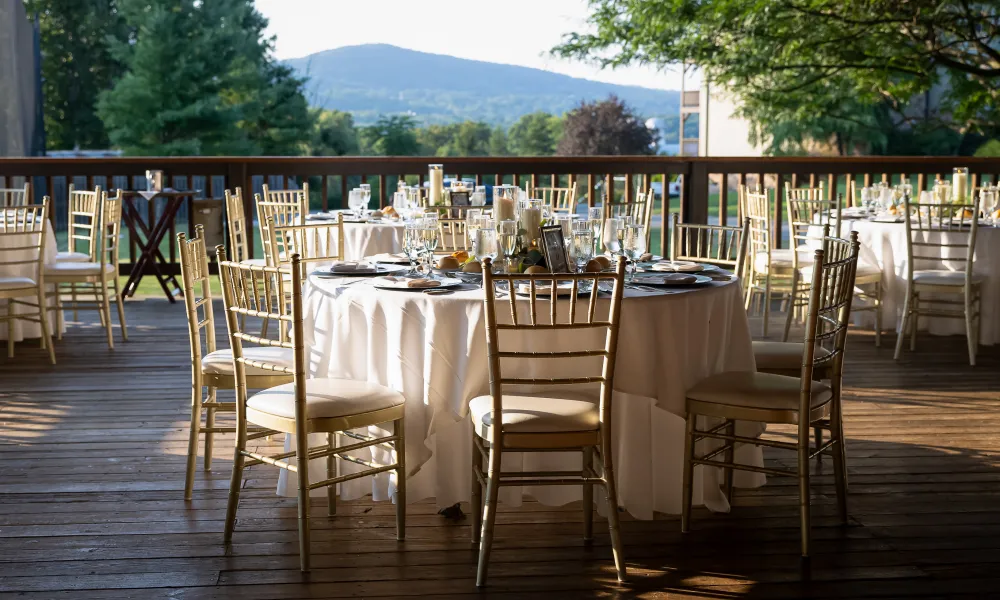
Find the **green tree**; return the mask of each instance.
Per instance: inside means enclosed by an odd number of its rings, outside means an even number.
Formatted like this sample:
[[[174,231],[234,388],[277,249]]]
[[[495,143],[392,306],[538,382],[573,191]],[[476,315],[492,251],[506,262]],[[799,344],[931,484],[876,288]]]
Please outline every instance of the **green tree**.
[[[508,148],[511,155],[524,156],[549,156],[555,154],[556,146],[562,132],[561,120],[551,114],[539,111],[534,113],[524,115],[513,124],[507,132]]]
[[[420,146],[416,133],[416,123],[413,118],[407,115],[380,116],[374,125],[364,127],[361,131],[362,149],[364,153],[385,156],[412,156],[420,154]]]
[[[647,155],[656,153],[657,132],[646,127],[643,119],[637,115],[622,101],[612,95],[606,101],[587,103],[583,102],[575,109],[565,115],[563,125],[563,133],[557,148],[557,153],[561,155]]]
[[[201,155],[276,153],[296,153],[311,133],[311,120],[301,91],[302,83],[289,70],[276,64],[271,54],[273,40],[262,37],[267,21],[255,10],[251,0],[118,0],[119,11],[134,32],[127,42],[112,44],[113,55],[129,68],[113,89],[101,93],[98,110],[113,143],[129,155]]]
[[[48,149],[100,149],[108,147],[109,141],[104,125],[95,110],[99,93],[111,88],[114,82],[124,71],[124,66],[112,56],[109,39],[127,39],[128,29],[113,0],[24,0],[28,15],[37,15],[40,31],[42,86],[44,101],[43,107]]]
[[[359,147],[358,132],[354,125],[353,117],[350,113],[333,110],[321,110],[316,118],[316,124],[313,137],[309,149],[309,154],[313,156],[334,156],[355,155],[359,153]]]
[[[590,0],[589,33],[570,33],[554,51],[564,57],[591,59],[607,67],[637,63],[661,65],[689,62],[699,65],[708,81],[734,91],[739,101],[741,114],[766,131],[778,124],[800,123],[807,130],[815,125],[816,114],[827,120],[824,130],[842,131],[851,122],[862,128],[871,111],[883,106],[892,111],[896,128],[908,121],[953,120],[964,130],[991,129],[997,121],[1000,100],[1000,6],[995,2],[968,2],[964,0],[800,0],[756,0]],[[932,89],[944,90],[937,109],[913,110]]]
[[[489,156],[507,156],[509,153],[508,144],[508,140],[506,132],[503,128],[498,126],[493,129],[490,135],[489,142]]]

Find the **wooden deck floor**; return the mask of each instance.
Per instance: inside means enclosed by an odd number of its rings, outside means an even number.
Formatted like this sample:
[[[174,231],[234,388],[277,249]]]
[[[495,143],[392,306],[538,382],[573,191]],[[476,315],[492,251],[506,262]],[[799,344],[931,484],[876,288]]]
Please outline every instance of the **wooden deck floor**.
[[[34,344],[19,344],[17,359],[0,359],[0,596],[38,598],[232,598],[451,597],[584,598],[589,597],[702,598],[1000,597],[1000,348],[983,348],[980,367],[967,367],[963,339],[923,337],[920,348],[896,365],[891,359],[892,335],[877,352],[869,335],[851,335],[847,373],[846,427],[849,444],[851,526],[836,524],[831,482],[824,476],[815,488],[815,554],[808,567],[799,563],[795,481],[774,479],[762,489],[741,492],[730,516],[696,511],[693,533],[681,539],[677,517],[622,524],[631,581],[623,587],[615,583],[606,533],[590,548],[583,546],[578,505],[557,509],[537,505],[500,509],[489,591],[478,592],[474,584],[476,553],[470,545],[467,521],[455,524],[437,515],[431,502],[411,506],[406,543],[394,542],[391,504],[362,501],[342,504],[338,518],[314,518],[314,572],[304,577],[297,569],[295,500],[275,497],[276,469],[256,466],[246,484],[235,541],[228,552],[221,542],[230,460],[227,443],[221,443],[213,472],[199,471],[194,502],[181,501],[188,404],[188,346],[181,307],[157,299],[127,304],[132,341],[109,352],[96,325],[73,326],[57,348],[59,365],[52,369]],[[787,459],[768,451],[772,465]]]

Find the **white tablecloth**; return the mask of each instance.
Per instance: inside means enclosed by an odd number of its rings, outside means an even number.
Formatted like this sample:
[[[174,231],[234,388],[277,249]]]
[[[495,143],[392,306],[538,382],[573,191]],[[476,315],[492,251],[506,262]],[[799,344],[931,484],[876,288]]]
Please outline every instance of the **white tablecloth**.
[[[884,290],[883,324],[899,328],[906,295],[907,259],[905,224],[870,221],[862,219],[844,219],[841,235],[846,238],[852,230],[857,230],[861,247],[860,261],[877,266],[882,270]],[[980,344],[989,345],[1000,343],[1000,228],[981,225],[978,230],[973,271],[987,277],[982,285],[981,328]],[[918,328],[936,335],[966,335],[964,320],[933,317],[920,318]],[[937,265],[923,259],[916,264],[916,269],[942,269],[961,270],[965,268],[965,262],[942,260]],[[961,243],[968,235],[960,233],[934,232],[927,237],[928,242],[938,240],[943,234],[947,243]],[[873,327],[874,314],[870,312],[862,312],[854,318],[864,326]],[[949,254],[943,257],[964,255],[965,249],[948,249]],[[930,248],[924,248],[920,252],[925,255]]]
[[[4,253],[5,260],[31,260],[35,254],[30,250],[11,251],[5,248],[24,246],[36,243],[37,239],[34,233],[14,236],[0,236],[0,252]],[[39,324],[17,319],[14,326],[14,340],[19,342],[23,340],[42,337],[41,328]],[[21,265],[0,265],[0,276],[7,277],[29,277],[33,279],[37,277],[36,266],[31,263]],[[54,263],[57,252],[56,241],[50,221],[46,230],[46,235],[44,251],[44,260],[47,265]],[[50,333],[56,335],[57,320],[55,311],[49,312]],[[7,340],[8,332],[6,323],[0,323],[0,340]],[[0,314],[6,314],[7,308],[7,300],[0,299]],[[30,307],[15,305],[15,313],[27,311],[32,311]],[[54,306],[54,299],[49,299],[50,306]],[[23,298],[24,301],[32,301],[33,298]],[[55,286],[47,286],[53,292]]]
[[[408,498],[413,501],[435,496],[438,507],[469,500],[471,484],[471,429],[466,402],[489,391],[482,292],[478,289],[434,297],[417,292],[379,291],[362,282],[343,287],[344,280],[310,277],[305,289],[305,327],[311,377],[341,377],[372,381],[401,391],[406,397]],[[650,519],[653,511],[678,514],[681,507],[685,391],[701,378],[726,370],[754,370],[748,321],[737,284],[714,284],[697,290],[656,295],[629,290],[624,301],[618,353],[613,412],[614,449],[620,502],[635,517]],[[551,486],[531,489],[501,488],[501,501],[517,505],[524,491],[545,504],[557,505],[580,499],[580,487]],[[580,469],[579,453],[555,456],[505,454],[504,469]],[[718,488],[718,470],[696,469],[694,501],[719,511],[729,510],[728,503]],[[392,497],[388,473],[339,485],[341,496],[348,500],[370,493],[378,500]],[[747,488],[764,483],[762,475],[738,472],[736,484]],[[762,465],[760,449],[742,446],[737,459]],[[312,478],[325,478],[325,461],[315,461],[311,468]],[[763,431],[759,424],[745,424],[740,433],[755,435]],[[283,471],[280,494],[294,494],[294,479],[287,487]],[[342,472],[354,466],[340,461]]]
[[[392,222],[359,223],[344,222],[344,244],[345,260],[360,260],[366,257],[384,253],[400,253],[403,247],[404,225],[402,221]],[[319,219],[314,215],[309,218],[310,223],[327,222]]]

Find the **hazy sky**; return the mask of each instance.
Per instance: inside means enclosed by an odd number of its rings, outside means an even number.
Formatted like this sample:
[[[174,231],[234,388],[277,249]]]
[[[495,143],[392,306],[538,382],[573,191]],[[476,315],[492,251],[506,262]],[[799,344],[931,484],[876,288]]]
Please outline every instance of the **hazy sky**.
[[[548,56],[546,52],[559,42],[563,34],[584,29],[587,12],[587,0],[256,0],[257,9],[270,20],[269,33],[276,36],[276,55],[282,59],[299,57],[327,49],[369,43],[386,43],[415,50],[479,60],[533,67],[600,81],[664,89],[680,89],[680,74],[677,67],[662,73],[646,66],[606,71],[585,63],[564,61]]]

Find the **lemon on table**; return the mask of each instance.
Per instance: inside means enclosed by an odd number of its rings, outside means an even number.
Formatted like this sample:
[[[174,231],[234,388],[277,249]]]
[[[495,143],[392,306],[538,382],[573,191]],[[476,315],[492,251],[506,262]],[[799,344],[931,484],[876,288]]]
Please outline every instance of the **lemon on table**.
[[[466,263],[466,264],[462,266],[462,271],[468,273],[482,273],[482,264],[477,261]]]
[[[463,250],[452,252],[451,256],[457,260],[460,264],[465,263],[469,260],[469,256],[468,252]]]
[[[524,272],[526,274],[540,274],[549,273],[548,269],[540,266],[535,265],[527,268]]]

